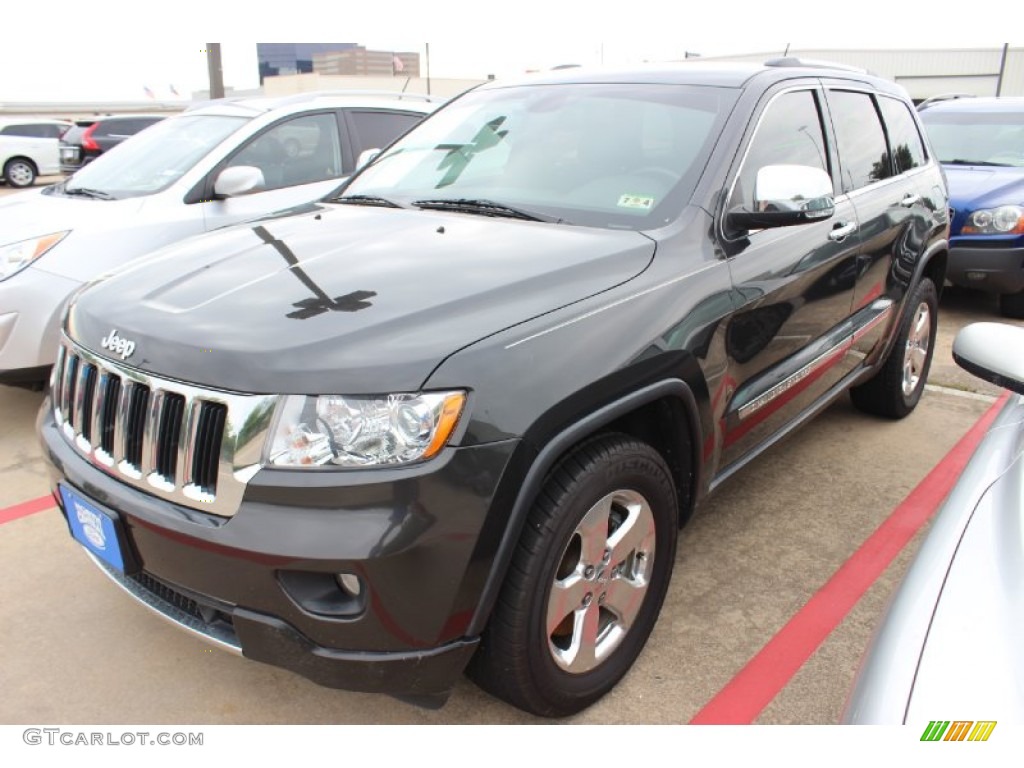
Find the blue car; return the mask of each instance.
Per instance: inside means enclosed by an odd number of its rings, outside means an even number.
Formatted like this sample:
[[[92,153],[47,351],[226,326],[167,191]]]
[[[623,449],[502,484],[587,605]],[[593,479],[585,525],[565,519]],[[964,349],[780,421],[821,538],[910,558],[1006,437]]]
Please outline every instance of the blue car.
[[[1024,98],[958,98],[921,105],[920,116],[947,177],[952,211],[950,253],[946,279],[953,284],[999,294],[1001,314],[1014,318],[1024,318]]]

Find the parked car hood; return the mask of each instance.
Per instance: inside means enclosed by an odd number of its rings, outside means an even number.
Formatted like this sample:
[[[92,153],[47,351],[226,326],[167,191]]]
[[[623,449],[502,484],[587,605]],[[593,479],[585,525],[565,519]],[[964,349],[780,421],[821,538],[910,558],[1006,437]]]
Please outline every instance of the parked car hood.
[[[950,205],[957,209],[975,209],[1006,204],[1024,204],[1024,168],[1012,167],[956,166],[945,165],[944,169],[947,177],[950,194]]]
[[[120,200],[100,200],[78,197],[44,194],[42,188],[0,198],[0,246],[56,232],[87,227],[91,229],[124,227],[131,221],[124,218],[138,211],[144,201],[143,197]]]
[[[150,373],[234,391],[270,393],[377,393],[416,390],[443,358],[483,337],[610,288],[641,273],[654,255],[655,242],[639,232],[596,229],[429,211],[367,208],[337,205],[298,215],[268,218],[167,247],[145,261],[83,291],[71,305],[67,319],[68,333],[86,348],[109,357],[99,344],[113,332],[134,343],[134,353],[123,363]]]

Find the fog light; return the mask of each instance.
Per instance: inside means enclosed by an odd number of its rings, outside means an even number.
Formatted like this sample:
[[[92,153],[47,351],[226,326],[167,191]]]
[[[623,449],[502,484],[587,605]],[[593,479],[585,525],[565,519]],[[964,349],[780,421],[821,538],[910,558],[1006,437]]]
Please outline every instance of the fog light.
[[[340,587],[352,597],[357,598],[361,595],[363,588],[362,581],[357,575],[350,573],[339,573],[336,578]]]

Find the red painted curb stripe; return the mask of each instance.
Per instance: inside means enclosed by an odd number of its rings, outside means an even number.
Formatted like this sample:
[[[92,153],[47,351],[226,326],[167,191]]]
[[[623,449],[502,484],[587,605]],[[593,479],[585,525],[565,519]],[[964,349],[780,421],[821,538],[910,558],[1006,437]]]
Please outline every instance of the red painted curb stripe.
[[[0,524],[6,523],[56,506],[54,498],[50,495],[41,497],[6,508],[0,509]]]
[[[948,494],[982,438],[1010,395],[1005,392],[968,431],[953,448],[829,580],[751,660],[691,720],[690,724],[750,724],[788,683],[792,677],[843,619],[936,510]]]

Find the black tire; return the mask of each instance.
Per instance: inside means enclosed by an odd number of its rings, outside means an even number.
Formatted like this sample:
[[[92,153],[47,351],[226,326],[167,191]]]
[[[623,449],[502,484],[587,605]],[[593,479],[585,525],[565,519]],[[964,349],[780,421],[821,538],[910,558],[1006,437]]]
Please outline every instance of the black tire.
[[[999,304],[1000,312],[1003,316],[1014,319],[1024,319],[1024,291],[1012,294],[1002,294],[999,298]]]
[[[8,185],[14,188],[23,188],[31,186],[35,183],[37,172],[35,166],[31,161],[24,158],[12,158],[4,165],[3,176]]]
[[[894,345],[877,374],[865,383],[851,389],[851,400],[859,410],[874,415],[895,419],[903,418],[914,410],[923,392],[933,356],[936,336],[938,299],[934,283],[928,278],[922,278],[909,297]],[[926,328],[927,338],[923,337]]]
[[[651,633],[665,597],[675,559],[678,513],[676,489],[664,460],[651,446],[619,433],[589,439],[571,452],[553,469],[530,512],[492,616],[467,673],[484,690],[528,712],[547,717],[571,715],[585,709],[609,691],[633,665]],[[583,642],[587,618],[596,624],[595,643]],[[557,582],[566,600],[562,606],[550,602]],[[614,556],[609,554],[617,532],[627,541]],[[562,610],[568,611],[549,633],[549,611],[556,618]],[[584,647],[573,655],[574,638]],[[577,531],[586,518],[590,531]],[[595,651],[592,657],[584,651],[592,646]]]

